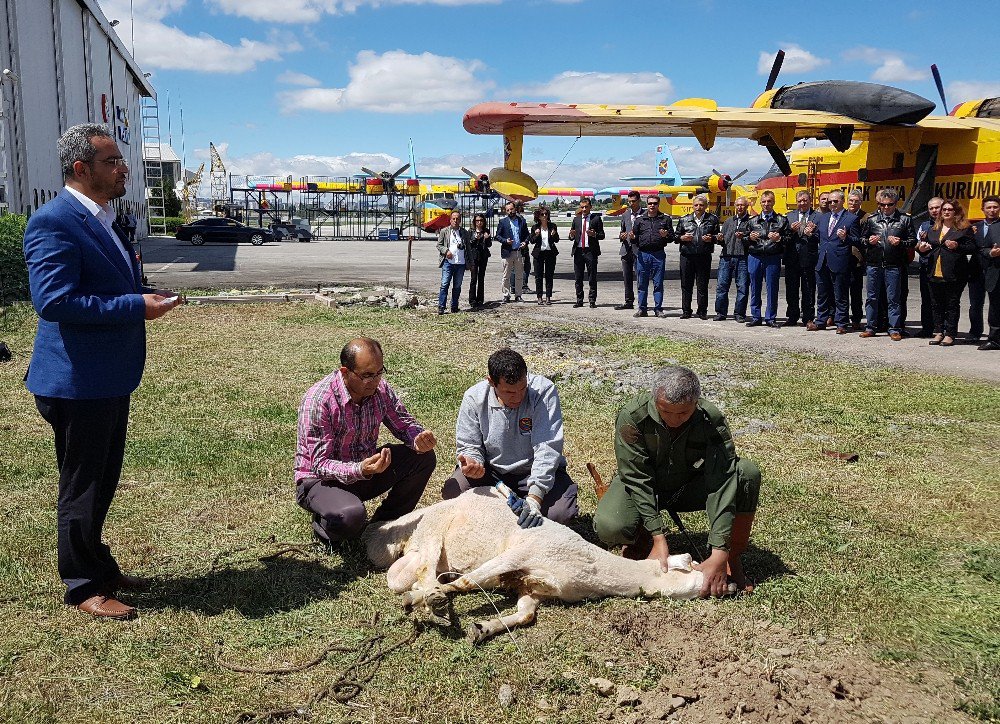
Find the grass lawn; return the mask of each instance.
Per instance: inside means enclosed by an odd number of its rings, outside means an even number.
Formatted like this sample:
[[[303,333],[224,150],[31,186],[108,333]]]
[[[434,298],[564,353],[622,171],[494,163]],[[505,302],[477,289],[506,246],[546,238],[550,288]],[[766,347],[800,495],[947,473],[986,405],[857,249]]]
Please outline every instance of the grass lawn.
[[[900,680],[934,687],[953,717],[1000,718],[1000,562],[998,459],[1000,388],[951,378],[855,366],[781,352],[762,354],[700,342],[677,342],[612,328],[554,328],[506,314],[434,316],[426,311],[284,305],[187,306],[149,325],[149,358],[143,384],[133,396],[126,466],[105,534],[125,571],[158,579],[153,591],[133,598],[143,616],[127,624],[93,620],[62,605],[55,555],[55,479],[51,432],[21,383],[34,330],[30,319],[5,337],[18,356],[0,369],[0,498],[5,524],[0,532],[0,720],[23,722],[104,721],[225,722],[247,713],[302,704],[348,665],[351,655],[335,652],[325,663],[289,677],[225,671],[213,660],[218,641],[227,660],[264,668],[306,662],[334,640],[351,647],[379,633],[391,644],[410,631],[380,572],[371,571],[357,546],[329,557],[303,550],[260,561],[283,543],[311,540],[307,514],[295,505],[291,472],[297,405],[308,386],[338,366],[339,349],[347,338],[366,333],[383,341],[389,378],[416,417],[439,435],[439,465],[422,502],[435,502],[453,456],[455,416],[464,390],[484,375],[488,354],[514,336],[533,370],[557,376],[564,408],[569,472],[581,485],[582,534],[596,503],[584,465],[591,460],[609,477],[613,469],[612,423],[630,388],[614,383],[673,359],[695,368],[736,429],[750,425],[736,447],[761,463],[765,486],[747,569],[763,583],[751,598],[684,603],[614,600],[575,606],[543,605],[537,626],[473,649],[458,630],[427,630],[412,646],[388,655],[350,706],[324,700],[309,710],[313,721],[536,721],[593,721],[602,703],[585,686],[592,675],[651,691],[668,677],[699,673],[673,670],[667,649],[646,645],[661,624],[696,646],[774,671],[766,643],[786,638],[803,670],[820,642]],[[462,624],[511,605],[508,596],[476,594],[455,601]],[[496,700],[502,682],[515,687],[518,704],[504,709]],[[825,457],[824,448],[859,453],[853,466]],[[688,515],[691,529],[704,541],[704,516]],[[572,349],[585,349],[587,375]]]

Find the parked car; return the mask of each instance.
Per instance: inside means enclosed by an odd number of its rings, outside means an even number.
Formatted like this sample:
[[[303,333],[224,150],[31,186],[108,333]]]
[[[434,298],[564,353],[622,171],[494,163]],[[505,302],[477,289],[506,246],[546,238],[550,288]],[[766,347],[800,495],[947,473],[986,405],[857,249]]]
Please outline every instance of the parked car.
[[[189,241],[194,245],[203,245],[206,241],[235,243],[240,242],[249,242],[253,245],[261,245],[267,241],[273,241],[273,235],[269,230],[255,227],[249,227],[232,219],[215,217],[197,220],[187,224],[178,225],[175,236],[178,240]]]
[[[275,241],[283,241],[286,239],[293,239],[303,242],[310,242],[313,238],[313,234],[305,220],[294,216],[289,222],[276,222],[271,224],[269,228],[273,233]]]

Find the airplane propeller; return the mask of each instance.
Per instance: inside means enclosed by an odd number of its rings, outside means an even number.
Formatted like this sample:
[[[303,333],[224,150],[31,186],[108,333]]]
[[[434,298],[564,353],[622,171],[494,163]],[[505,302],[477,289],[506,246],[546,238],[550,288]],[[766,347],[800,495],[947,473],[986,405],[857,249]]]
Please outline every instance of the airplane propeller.
[[[945,114],[949,114],[949,107],[946,100],[945,93],[940,73],[936,65],[937,64],[931,64],[931,71],[940,96],[942,101],[943,109]]]
[[[787,176],[791,174],[791,168],[784,152],[771,137],[770,135],[764,135],[758,140],[758,144],[764,146],[768,151],[778,168]],[[765,92],[772,90],[779,74],[785,55],[785,51],[779,49],[775,57],[765,88]]]
[[[378,173],[362,165],[361,170],[371,177],[381,179],[386,190],[391,192],[395,190],[395,179],[401,174],[411,167],[408,162],[393,173],[386,171]]]

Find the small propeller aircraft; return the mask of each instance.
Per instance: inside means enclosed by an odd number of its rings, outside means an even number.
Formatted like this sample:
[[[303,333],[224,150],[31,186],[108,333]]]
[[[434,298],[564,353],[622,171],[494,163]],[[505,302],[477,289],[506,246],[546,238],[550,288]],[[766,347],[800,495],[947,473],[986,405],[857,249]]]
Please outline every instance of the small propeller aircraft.
[[[466,111],[463,127],[472,134],[503,134],[504,165],[488,174],[493,187],[506,195],[527,200],[537,196],[537,183],[520,169],[524,135],[694,137],[704,150],[710,150],[718,137],[751,139],[767,149],[776,166],[754,186],[757,192],[769,189],[775,192],[778,211],[794,208],[795,192],[808,189],[815,202],[822,191],[861,189],[866,210],[873,210],[875,192],[886,187],[900,190],[904,211],[921,216],[930,197],[937,195],[965,201],[971,218],[982,217],[977,199],[1000,190],[1000,99],[979,99],[958,104],[947,116],[930,115],[935,103],[905,90],[879,84],[850,81],[819,81],[774,88],[784,54],[779,50],[764,91],[749,108],[720,107],[712,99],[690,98],[665,106],[528,103],[482,103]],[[828,139],[834,149],[805,149],[786,154],[799,139]]]

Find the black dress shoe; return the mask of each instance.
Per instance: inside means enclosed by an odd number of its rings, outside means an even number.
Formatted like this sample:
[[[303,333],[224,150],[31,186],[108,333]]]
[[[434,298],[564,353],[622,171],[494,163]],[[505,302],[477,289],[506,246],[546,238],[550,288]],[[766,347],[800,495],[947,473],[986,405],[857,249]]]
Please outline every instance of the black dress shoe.
[[[751,327],[762,326],[763,322],[761,319],[754,319],[746,323],[746,327]]]
[[[718,314],[713,317],[713,321],[724,321],[727,319],[726,315]]]
[[[793,319],[786,319],[780,326],[786,327],[790,327],[797,326],[799,320]]]
[[[782,326],[775,320],[771,320],[773,321],[769,321],[765,322],[765,325],[772,328],[779,328]]]
[[[987,341],[987,342],[978,346],[976,350],[983,351],[993,351],[1000,350],[1000,344],[991,341]]]
[[[682,319],[688,319],[692,317],[692,313],[690,312],[683,312],[680,317]]]
[[[627,303],[625,304],[615,305],[614,308],[616,310],[629,310],[634,309],[634,304]]]
[[[703,320],[707,320],[709,318],[708,317],[707,313],[701,313],[697,315],[699,319]]]
[[[744,323],[747,321],[745,316],[741,315],[736,315],[735,317],[734,315],[734,320],[738,323]]]
[[[596,308],[596,302],[590,302],[589,305],[590,308]]]
[[[574,309],[575,308],[578,308],[583,307],[583,303],[582,301],[578,301],[573,304]]]
[[[633,317],[639,318],[640,317],[646,317],[648,316],[648,312],[644,310],[639,310],[633,314]]]

